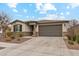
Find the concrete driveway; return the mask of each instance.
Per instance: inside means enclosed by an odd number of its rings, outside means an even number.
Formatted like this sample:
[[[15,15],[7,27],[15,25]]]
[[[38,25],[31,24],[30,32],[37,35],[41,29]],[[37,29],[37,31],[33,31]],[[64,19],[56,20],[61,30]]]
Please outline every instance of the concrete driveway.
[[[55,56],[53,55],[58,56],[62,56],[67,55],[65,56],[70,55],[79,55],[79,50],[71,50],[67,48],[64,41],[62,37],[33,37],[32,39],[25,42],[21,44],[15,44],[13,45],[12,43],[12,46],[7,47],[4,49],[0,50],[0,55],[5,56]],[[5,46],[7,44],[6,42]]]

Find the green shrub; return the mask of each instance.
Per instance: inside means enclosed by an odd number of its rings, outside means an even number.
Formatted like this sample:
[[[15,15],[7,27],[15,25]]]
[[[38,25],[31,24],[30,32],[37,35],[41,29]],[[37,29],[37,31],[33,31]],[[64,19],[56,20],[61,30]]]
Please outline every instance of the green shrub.
[[[6,39],[6,41],[11,41],[11,39],[12,38],[8,37],[4,39]]]
[[[79,44],[79,35],[77,35],[76,38],[77,43]]]
[[[19,33],[19,37],[22,37],[24,35],[20,34]]]
[[[15,39],[15,38],[12,34],[11,39]]]
[[[20,38],[18,38],[17,41],[20,41]]]
[[[9,38],[10,36],[11,38],[12,34],[11,32],[7,32],[6,34]]]
[[[71,38],[68,34],[67,36],[68,40],[71,40]]]
[[[71,45],[74,45],[74,42],[73,41],[69,41],[67,42]]]
[[[76,41],[76,35],[74,35],[72,39],[74,41]]]

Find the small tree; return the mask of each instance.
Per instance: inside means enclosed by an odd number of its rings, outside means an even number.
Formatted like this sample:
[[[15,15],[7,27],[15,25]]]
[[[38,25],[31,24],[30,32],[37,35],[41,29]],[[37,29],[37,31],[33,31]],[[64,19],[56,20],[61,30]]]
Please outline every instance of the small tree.
[[[5,37],[5,32],[8,27],[9,21],[10,21],[10,17],[4,12],[0,12],[0,26],[2,29],[2,34],[4,39]]]
[[[72,19],[73,26],[74,26],[78,24],[78,22],[75,18],[73,21]]]
[[[75,41],[76,40],[76,36],[74,30],[75,32],[75,27],[78,23],[79,22],[75,19],[74,19],[70,21],[69,26],[69,32],[68,32],[73,41]]]
[[[78,24],[78,21],[75,19],[74,19],[70,21],[70,27],[72,27]]]

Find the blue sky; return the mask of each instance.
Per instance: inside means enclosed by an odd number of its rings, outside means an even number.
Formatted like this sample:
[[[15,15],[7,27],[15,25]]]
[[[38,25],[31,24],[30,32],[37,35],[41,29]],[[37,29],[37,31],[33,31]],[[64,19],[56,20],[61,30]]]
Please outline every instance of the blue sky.
[[[7,13],[12,19],[13,20],[19,19],[22,20],[46,20],[47,18],[47,20],[60,19],[58,20],[65,19],[70,19],[68,20],[75,19],[79,19],[79,4],[78,3],[74,4],[76,3],[0,3],[0,11],[3,11]]]

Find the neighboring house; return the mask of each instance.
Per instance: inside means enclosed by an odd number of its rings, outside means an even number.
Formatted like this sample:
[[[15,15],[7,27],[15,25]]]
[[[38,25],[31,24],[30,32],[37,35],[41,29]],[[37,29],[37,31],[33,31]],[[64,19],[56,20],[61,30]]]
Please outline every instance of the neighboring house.
[[[55,37],[59,37],[64,36],[65,33],[67,33],[67,25],[69,21],[59,20],[49,20],[35,21],[24,21],[16,20],[10,23],[11,31],[11,32],[16,33],[17,32],[21,32],[24,34],[22,35],[35,36],[42,36]]]

